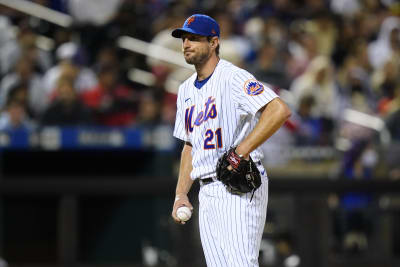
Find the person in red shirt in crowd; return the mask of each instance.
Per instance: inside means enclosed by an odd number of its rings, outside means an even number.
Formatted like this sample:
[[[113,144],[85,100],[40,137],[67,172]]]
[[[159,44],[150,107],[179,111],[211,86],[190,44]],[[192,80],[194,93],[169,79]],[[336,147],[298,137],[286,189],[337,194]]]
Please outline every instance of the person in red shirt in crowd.
[[[98,68],[98,84],[92,89],[82,94],[83,101],[93,112],[97,124],[108,126],[131,126],[135,121],[137,110],[137,106],[138,98],[136,92],[131,88],[122,84],[119,82],[118,69],[110,65],[105,65]]]

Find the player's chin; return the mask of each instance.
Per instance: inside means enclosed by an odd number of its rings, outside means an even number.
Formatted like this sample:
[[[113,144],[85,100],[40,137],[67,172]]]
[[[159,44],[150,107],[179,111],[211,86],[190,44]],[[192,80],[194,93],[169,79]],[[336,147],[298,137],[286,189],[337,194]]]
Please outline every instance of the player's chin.
[[[192,64],[192,65],[196,63],[194,59],[192,58],[194,57],[185,56],[185,60],[188,64]]]

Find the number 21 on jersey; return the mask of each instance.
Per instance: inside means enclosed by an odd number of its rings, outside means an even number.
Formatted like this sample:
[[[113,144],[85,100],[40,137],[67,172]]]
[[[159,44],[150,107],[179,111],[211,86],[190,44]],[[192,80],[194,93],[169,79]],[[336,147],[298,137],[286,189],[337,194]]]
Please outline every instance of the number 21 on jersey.
[[[214,132],[210,129],[207,130],[205,134],[204,147],[204,149],[210,149],[221,148],[223,147],[222,138],[222,132],[221,128],[219,128]]]

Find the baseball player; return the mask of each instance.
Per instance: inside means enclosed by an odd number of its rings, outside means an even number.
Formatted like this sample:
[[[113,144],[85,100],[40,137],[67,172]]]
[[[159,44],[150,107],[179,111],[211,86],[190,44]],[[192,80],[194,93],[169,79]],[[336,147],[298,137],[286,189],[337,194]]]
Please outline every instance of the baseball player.
[[[182,39],[182,50],[186,62],[195,66],[196,72],[179,86],[174,136],[184,141],[184,145],[181,156],[180,168],[172,214],[173,219],[178,223],[185,224],[177,216],[177,208],[184,206],[193,209],[187,195],[194,181],[198,179],[200,183],[199,202],[199,222],[201,241],[208,267],[235,267],[258,266],[259,247],[265,223],[268,197],[268,181],[267,174],[260,161],[263,156],[259,146],[269,138],[285,121],[290,115],[290,111],[284,102],[269,88],[258,81],[248,72],[224,60],[219,58],[219,41],[220,31],[218,23],[208,15],[196,14],[189,17],[184,23],[182,28],[175,29],[172,33],[173,37]],[[228,178],[222,178],[224,172],[228,173]],[[219,170],[217,174],[217,162]]]

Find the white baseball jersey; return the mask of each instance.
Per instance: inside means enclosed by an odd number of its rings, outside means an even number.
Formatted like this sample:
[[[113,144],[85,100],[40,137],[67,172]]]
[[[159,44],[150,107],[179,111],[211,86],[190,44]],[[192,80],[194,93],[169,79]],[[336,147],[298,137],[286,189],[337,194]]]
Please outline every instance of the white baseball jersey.
[[[251,74],[227,61],[221,59],[217,65],[212,75],[205,85],[198,89],[194,84],[197,74],[195,73],[180,86],[178,94],[176,119],[174,133],[175,137],[192,144],[193,169],[191,175],[191,179],[215,177],[216,164],[218,159],[232,146],[236,146],[251,132],[258,120],[258,110],[278,96],[272,90],[259,82]],[[257,149],[250,154],[255,162],[263,158],[261,149]]]
[[[220,60],[208,81],[199,90],[195,85],[196,73],[187,80],[180,86],[177,101],[177,112],[174,132],[174,136],[192,144],[192,161],[193,169],[191,173],[191,179],[216,178],[215,170],[218,158],[232,146],[236,146],[252,131],[258,120],[260,109],[277,96],[272,90],[259,82],[249,73],[224,60]],[[221,182],[217,181],[201,186],[199,194],[199,224],[201,240],[208,267],[257,267],[260,243],[265,223],[268,198],[268,178],[265,170],[259,161],[263,156],[261,150],[257,149],[250,154],[261,173],[262,185],[254,193],[254,198],[250,201],[251,193],[236,195],[229,193]]]

